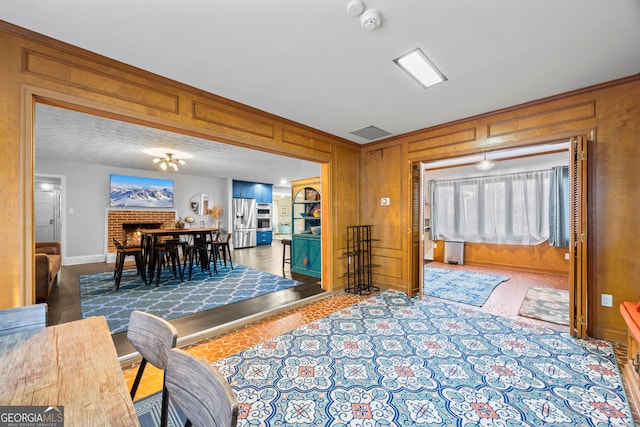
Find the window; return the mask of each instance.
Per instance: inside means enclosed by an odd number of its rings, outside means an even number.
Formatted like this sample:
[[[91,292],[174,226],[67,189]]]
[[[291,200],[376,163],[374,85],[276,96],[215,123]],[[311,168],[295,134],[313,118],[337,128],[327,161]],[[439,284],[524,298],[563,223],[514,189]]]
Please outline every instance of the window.
[[[433,224],[431,232],[433,240],[445,240],[508,244],[533,245],[549,240],[549,190],[552,171],[548,170],[495,176],[453,180],[431,181],[429,185],[431,200]]]

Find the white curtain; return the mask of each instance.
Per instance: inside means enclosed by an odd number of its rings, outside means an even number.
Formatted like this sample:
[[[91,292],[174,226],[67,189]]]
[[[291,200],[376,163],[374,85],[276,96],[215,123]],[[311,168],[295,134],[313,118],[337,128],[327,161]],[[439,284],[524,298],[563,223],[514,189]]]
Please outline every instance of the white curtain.
[[[533,245],[546,241],[549,237],[549,194],[551,171],[547,170],[504,175],[453,180],[432,181],[429,183],[432,212],[432,240],[463,241],[504,244]]]

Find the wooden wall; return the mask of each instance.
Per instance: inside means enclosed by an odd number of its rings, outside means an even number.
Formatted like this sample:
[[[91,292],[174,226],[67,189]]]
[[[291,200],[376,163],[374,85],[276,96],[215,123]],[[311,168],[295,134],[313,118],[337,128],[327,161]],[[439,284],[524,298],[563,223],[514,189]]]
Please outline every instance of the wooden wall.
[[[637,184],[640,180],[640,169],[636,165],[640,156],[640,78],[634,77],[515,107],[430,128],[367,145],[361,146],[208,93],[192,88],[19,28],[0,21],[0,214],[2,218],[0,257],[3,261],[3,274],[0,280],[0,308],[29,304],[33,299],[33,179],[32,124],[34,99],[209,139],[322,163],[323,210],[323,285],[327,290],[342,287],[344,228],[352,224],[372,224],[379,241],[374,262],[381,265],[376,280],[380,284],[412,293],[419,260],[412,253],[411,164],[415,162],[440,159],[496,149],[558,140],[597,129],[597,143],[591,161],[595,169],[591,207],[593,249],[590,254],[590,332],[592,336],[624,342],[625,329],[617,307],[621,300],[640,300],[639,242],[637,238],[639,202]],[[597,304],[601,292],[614,295],[614,308],[604,308]],[[389,206],[379,205],[382,197],[390,198]]]
[[[636,75],[620,80],[430,128],[369,144],[363,148],[361,174],[365,197],[363,217],[375,226],[376,234],[381,240],[378,253],[385,271],[379,278],[381,283],[410,293],[418,285],[410,283],[415,277],[416,262],[410,263],[409,247],[411,243],[411,202],[410,185],[411,163],[436,160],[498,149],[562,140],[596,129],[597,141],[588,161],[593,173],[590,184],[590,247],[589,262],[588,329],[590,336],[625,342],[625,327],[618,308],[621,301],[636,301],[640,299],[640,240],[637,235],[640,224],[640,192],[637,184],[640,180],[640,97],[640,77]],[[613,295],[613,307],[601,307],[599,298],[602,293]],[[388,208],[379,205],[379,197],[390,197],[391,204]]]
[[[0,309],[33,303],[34,298],[33,285],[33,149],[32,138],[33,106],[35,100],[213,140],[322,163],[323,209],[336,213],[323,221],[323,254],[328,261],[323,263],[323,286],[330,291],[336,280],[333,261],[338,238],[334,231],[346,224],[357,222],[359,206],[351,202],[359,186],[353,184],[358,175],[360,146],[356,144],[281,118],[123,64],[0,21],[0,152],[0,212],[3,222],[0,232],[0,257],[3,261],[3,273],[0,279]]]
[[[548,240],[538,245],[507,245],[465,242],[464,253],[464,264],[508,269],[543,274],[563,274],[569,277],[569,260],[565,259],[565,254],[569,253],[569,248],[560,248],[549,246]],[[436,241],[438,247],[434,249],[434,260],[444,262],[444,241]]]

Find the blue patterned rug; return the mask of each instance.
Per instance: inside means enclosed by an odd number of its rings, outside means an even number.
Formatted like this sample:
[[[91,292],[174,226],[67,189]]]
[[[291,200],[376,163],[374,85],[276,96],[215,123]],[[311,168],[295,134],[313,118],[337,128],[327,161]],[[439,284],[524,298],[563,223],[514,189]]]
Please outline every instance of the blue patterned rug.
[[[612,346],[605,341],[576,339],[563,332],[501,317],[437,300],[417,300],[395,291],[387,291],[356,305],[264,342],[213,364],[230,383],[239,401],[239,426],[355,427],[404,426],[633,426],[633,421]],[[158,394],[135,404],[143,418],[154,399],[159,403]]]
[[[503,282],[508,281],[510,277],[478,273],[461,270],[448,269],[444,268],[437,268],[425,266],[423,280],[423,295],[435,297],[468,304],[476,306],[482,306],[489,297],[496,286]]]
[[[134,310],[144,311],[169,320],[300,285],[299,282],[240,265],[234,265],[234,269],[221,267],[210,278],[208,272],[201,272],[199,268],[194,270],[192,280],[183,282],[179,279],[173,279],[168,270],[162,272],[160,287],[145,285],[134,269],[124,270],[119,291],[115,291],[115,283],[112,272],[80,276],[81,310],[83,319],[90,316],[105,316],[111,333],[126,332],[130,314]]]

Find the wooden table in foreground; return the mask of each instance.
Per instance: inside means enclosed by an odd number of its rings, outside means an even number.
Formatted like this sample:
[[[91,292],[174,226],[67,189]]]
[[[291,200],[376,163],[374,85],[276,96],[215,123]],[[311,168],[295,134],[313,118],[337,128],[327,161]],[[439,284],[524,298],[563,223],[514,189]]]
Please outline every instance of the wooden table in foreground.
[[[118,359],[105,318],[101,317],[92,317],[85,319],[48,327],[36,332],[18,333],[0,337],[0,406],[30,405],[39,406],[64,406],[64,426],[140,426]]]

